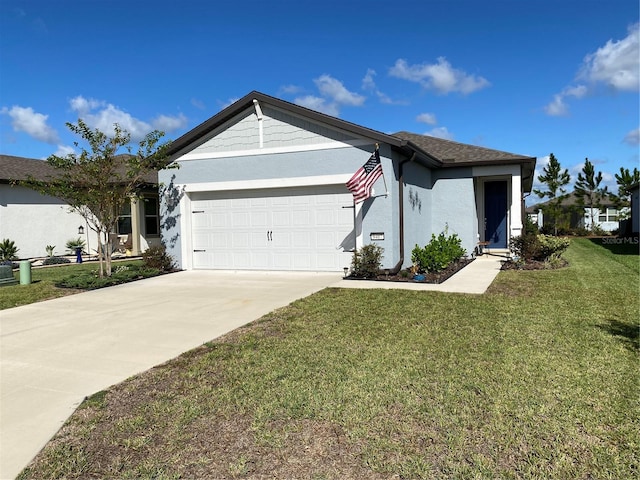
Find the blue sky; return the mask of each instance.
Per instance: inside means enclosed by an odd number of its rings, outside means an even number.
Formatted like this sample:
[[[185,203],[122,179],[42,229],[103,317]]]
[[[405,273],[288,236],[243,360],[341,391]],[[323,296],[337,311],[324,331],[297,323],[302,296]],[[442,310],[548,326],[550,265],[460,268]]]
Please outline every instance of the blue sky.
[[[81,117],[94,127],[107,131],[116,122],[138,137],[155,128],[165,131],[168,139],[176,138],[254,89],[388,134],[404,130],[537,157],[539,170],[552,152],[575,178],[587,156],[610,182],[620,167],[638,167],[640,135],[639,88],[639,8],[637,0],[472,1],[452,0],[227,1],[59,0],[1,0],[0,5],[0,153],[36,158],[69,152],[75,139],[64,124]]]

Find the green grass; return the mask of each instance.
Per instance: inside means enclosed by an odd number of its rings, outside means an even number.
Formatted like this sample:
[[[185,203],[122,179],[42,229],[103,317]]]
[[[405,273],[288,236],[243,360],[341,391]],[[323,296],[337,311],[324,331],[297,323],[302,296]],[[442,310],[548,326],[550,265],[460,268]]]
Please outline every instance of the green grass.
[[[48,267],[32,268],[31,273],[32,284],[26,285],[13,285],[0,287],[0,310],[20,306],[77,293],[82,290],[67,288],[59,288],[55,285],[67,277],[78,277],[87,276],[94,277],[99,267],[95,261],[79,264],[65,264]],[[120,266],[130,265],[134,267],[142,267],[142,260],[133,260],[135,261],[114,262],[113,267],[114,271]],[[14,277],[19,281],[19,269],[14,272]]]
[[[89,398],[19,478],[392,478],[612,478],[638,478],[640,458],[638,339],[639,297],[639,256],[613,252],[585,239],[574,240],[566,255],[571,265],[562,270],[501,272],[487,294],[480,296],[394,290],[327,289],[274,312],[248,326]]]

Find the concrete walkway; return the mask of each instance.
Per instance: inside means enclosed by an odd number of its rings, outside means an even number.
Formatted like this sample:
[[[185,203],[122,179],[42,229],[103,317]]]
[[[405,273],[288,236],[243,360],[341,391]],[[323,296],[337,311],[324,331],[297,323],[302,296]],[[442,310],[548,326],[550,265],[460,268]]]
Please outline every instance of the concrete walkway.
[[[58,430],[85,397],[113,385],[250,322],[273,310],[327,287],[356,288],[401,288],[415,290],[482,294],[499,272],[501,257],[484,255],[441,285],[342,280],[340,274],[200,271],[182,272],[11,309],[0,312],[0,480],[12,479],[22,470]]]

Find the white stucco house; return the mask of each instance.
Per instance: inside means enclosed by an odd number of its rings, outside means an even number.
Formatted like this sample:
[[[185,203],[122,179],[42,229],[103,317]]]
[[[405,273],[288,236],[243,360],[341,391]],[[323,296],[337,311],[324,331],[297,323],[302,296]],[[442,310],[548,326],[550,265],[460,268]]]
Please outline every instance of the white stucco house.
[[[394,271],[411,266],[411,251],[416,244],[424,246],[433,235],[444,231],[457,234],[468,253],[472,254],[481,241],[491,248],[507,249],[509,238],[521,234],[524,213],[523,194],[531,190],[536,158],[405,132],[387,134],[345,121],[254,91],[245,96],[173,142],[169,157],[181,168],[159,171],[159,180],[167,189],[167,195],[161,195],[162,237],[169,251],[182,269],[342,271],[350,265],[353,250],[373,241],[384,248],[383,268]],[[373,196],[356,204],[345,184],[372,154],[378,144],[383,175],[375,182]]]
[[[617,231],[620,227],[620,218],[625,217],[628,213],[628,208],[623,208],[618,210],[613,202],[608,197],[603,199],[599,208],[592,208],[579,205],[576,196],[572,194],[565,197],[561,203],[563,211],[563,219],[569,228],[583,228],[588,230],[592,230],[594,225],[607,233]],[[552,219],[549,215],[545,215],[543,211],[544,207],[549,201],[527,207],[526,211],[532,221],[540,228],[551,224]]]
[[[55,169],[43,160],[4,155],[0,155],[0,240],[7,239],[14,241],[19,250],[18,255],[22,259],[44,257],[48,254],[45,249],[47,245],[55,246],[54,255],[66,255],[65,247],[68,240],[80,238],[85,241],[85,252],[96,255],[98,244],[98,238],[80,215],[71,211],[68,205],[60,199],[43,195],[29,188],[20,185],[19,181],[26,180],[30,177],[45,181],[55,177]],[[122,243],[122,249],[132,255],[138,255],[151,245],[160,244],[160,224],[157,182],[157,174],[153,173],[146,178],[143,198],[133,199],[121,214],[118,225],[118,231],[114,232]]]

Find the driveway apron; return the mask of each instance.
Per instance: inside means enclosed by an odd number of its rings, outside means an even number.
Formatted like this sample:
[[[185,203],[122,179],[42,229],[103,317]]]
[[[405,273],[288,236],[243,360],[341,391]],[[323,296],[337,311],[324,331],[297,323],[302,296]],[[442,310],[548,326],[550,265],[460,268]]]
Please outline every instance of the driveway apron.
[[[0,312],[0,479],[14,478],[31,460],[57,431],[85,397],[113,385],[250,322],[269,312],[338,282],[341,274],[309,273],[186,271],[6,310]]]

